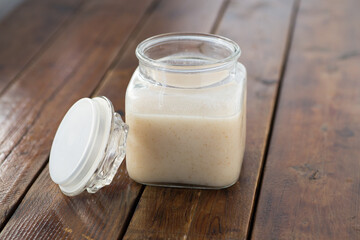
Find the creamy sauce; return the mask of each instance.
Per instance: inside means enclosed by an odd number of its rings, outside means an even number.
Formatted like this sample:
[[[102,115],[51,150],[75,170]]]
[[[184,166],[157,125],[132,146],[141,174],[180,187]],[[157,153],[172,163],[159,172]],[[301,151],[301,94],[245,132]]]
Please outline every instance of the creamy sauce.
[[[237,181],[240,173],[244,151],[245,139],[245,113],[238,114],[227,117],[213,117],[185,116],[153,114],[140,114],[127,111],[126,120],[130,128],[127,145],[127,169],[131,178],[138,182],[145,183],[161,184],[162,183],[186,184],[219,188],[231,185]]]

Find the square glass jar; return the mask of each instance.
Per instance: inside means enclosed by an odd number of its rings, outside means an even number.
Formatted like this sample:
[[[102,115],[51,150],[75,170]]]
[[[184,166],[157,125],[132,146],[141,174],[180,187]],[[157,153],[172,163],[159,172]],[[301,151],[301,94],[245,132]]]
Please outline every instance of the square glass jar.
[[[240,174],[245,145],[246,125],[246,69],[238,60],[240,53],[240,48],[236,43],[226,38],[214,35],[206,34],[173,33],[152,37],[140,43],[136,50],[136,54],[139,60],[139,65],[133,75],[127,88],[126,97],[126,122],[129,126],[129,131],[126,150],[126,163],[129,176],[134,180],[142,184],[162,186],[217,189],[232,186],[238,179]]]

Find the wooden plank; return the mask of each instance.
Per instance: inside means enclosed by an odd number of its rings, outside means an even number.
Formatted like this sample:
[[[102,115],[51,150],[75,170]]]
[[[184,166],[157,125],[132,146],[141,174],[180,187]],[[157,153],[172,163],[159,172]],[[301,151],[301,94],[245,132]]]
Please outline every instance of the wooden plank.
[[[81,97],[90,95],[96,87],[125,41],[141,18],[151,2],[144,0],[140,0],[130,3],[126,1],[111,0],[101,1],[88,1],[86,6],[78,14],[72,23],[68,25],[48,49],[31,67],[24,71],[20,78],[0,97],[0,121],[1,125],[0,134],[0,151],[3,155],[0,161],[0,226],[12,212],[27,189],[46,162],[53,137],[62,117],[70,106]]]
[[[300,7],[288,64],[284,79],[268,156],[266,163],[261,191],[253,233],[253,239],[264,239],[264,235],[269,239],[359,239],[360,235],[360,137],[360,90],[360,70],[359,66],[360,48],[360,34],[358,9],[360,9],[360,2],[356,0],[335,1],[319,0],[321,1],[302,1]]]
[[[0,94],[8,85],[34,58],[39,55],[59,29],[70,20],[83,1],[79,0],[31,0],[25,2],[16,9],[8,16],[0,22]]]
[[[125,236],[125,239],[139,239],[145,237],[151,239],[245,239],[248,234],[248,230],[254,206],[254,200],[260,172],[275,99],[282,68],[293,5],[294,1],[278,1],[274,0],[260,1],[252,1],[232,1],[229,6],[219,26],[217,33],[231,38],[238,42],[243,51],[240,61],[244,63],[248,70],[248,87],[247,134],[246,151],[241,174],[239,181],[233,186],[224,190],[192,190],[146,187]]]
[[[10,239],[15,238],[50,238],[54,236],[61,238],[113,239],[124,234],[133,210],[137,203],[137,199],[142,187],[128,178],[124,164],[123,164],[111,185],[92,195],[85,193],[77,197],[69,198],[61,194],[57,186],[50,180],[47,166],[35,182],[2,232],[0,238]],[[94,94],[109,96],[117,109],[124,109],[125,89],[132,73],[138,63],[134,54],[137,43],[146,37],[160,32],[179,31],[205,31],[211,28],[222,2],[217,0],[201,0],[194,2],[190,0],[183,1],[171,0],[161,1],[153,13],[142,27],[140,32],[132,42],[124,48],[124,53],[119,55],[118,63],[112,71],[106,76],[106,80]],[[48,116],[62,117],[65,110],[62,101],[75,91],[81,91],[82,96],[90,95],[84,90],[74,89],[73,85],[68,84],[58,93],[63,97],[58,97],[54,102],[48,103],[49,107],[45,108],[42,115],[34,126],[29,138],[38,140],[37,146],[31,146],[35,149],[29,148],[29,139],[24,141],[24,147],[29,151],[26,156],[34,161],[44,161],[48,155],[52,137],[59,121],[52,121]],[[77,70],[81,72],[85,69],[90,70],[93,66],[86,65]],[[49,132],[48,136],[43,137],[44,128]],[[82,77],[86,79],[93,74],[90,71],[88,76]],[[73,96],[71,102],[75,101]],[[37,153],[41,151],[41,156]]]

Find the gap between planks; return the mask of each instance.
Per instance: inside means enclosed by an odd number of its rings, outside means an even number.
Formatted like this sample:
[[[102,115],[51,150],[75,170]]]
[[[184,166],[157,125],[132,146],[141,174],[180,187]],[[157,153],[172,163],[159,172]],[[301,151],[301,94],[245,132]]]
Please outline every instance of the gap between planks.
[[[280,99],[282,85],[287,66],[294,35],[297,17],[301,0],[295,0],[292,11],[289,27],[285,50],[282,63],[280,76],[279,83],[276,90],[275,96],[275,100],[272,111],[271,116],[271,120],[269,124],[270,125],[269,129],[269,133],[267,135],[265,147],[263,156],[263,160],[261,162],[260,170],[257,183],[258,182],[255,193],[253,208],[251,212],[251,216],[246,239],[250,240],[252,237],[252,232],[255,220],[256,213],[259,199],[260,192],[263,180],[264,170],[266,164],[268,153],[270,147],[274,124],[275,124],[277,110]]]
[[[223,19],[225,12],[229,5],[230,1],[231,0],[225,0],[222,5],[220,9],[219,10],[218,14],[212,27],[210,32],[211,34],[215,34],[217,31],[222,19]]]
[[[108,78],[107,77],[110,71],[114,69],[125,52],[126,50],[136,38],[141,31],[142,27],[151,15],[156,9],[159,5],[162,0],[154,0],[152,3],[145,12],[144,14],[138,23],[135,29],[133,30],[121,49],[119,50],[114,59],[101,78],[98,84],[94,89],[90,95],[91,96],[96,96],[100,90],[106,83]]]

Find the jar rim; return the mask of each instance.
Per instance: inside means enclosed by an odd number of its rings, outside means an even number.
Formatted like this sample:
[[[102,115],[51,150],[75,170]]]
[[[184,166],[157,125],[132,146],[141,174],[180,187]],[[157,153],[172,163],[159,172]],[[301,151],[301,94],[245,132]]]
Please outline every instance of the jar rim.
[[[195,71],[192,69],[187,68],[185,69],[179,69],[179,66],[166,63],[150,57],[145,53],[147,49],[156,46],[174,41],[189,41],[210,42],[218,44],[220,46],[230,50],[230,54],[224,58],[216,59],[212,59],[210,64],[195,65],[193,66],[199,67],[195,70],[196,72],[203,71],[209,71],[225,67],[237,61],[241,54],[241,50],[238,44],[232,40],[225,37],[213,34],[201,33],[180,33],[174,32],[176,33],[167,33],[154,36],[146,39],[139,43],[137,47],[135,52],[138,59],[140,63],[166,71],[170,70],[171,72],[171,67],[178,67],[173,71],[179,72],[186,71],[184,72]]]

